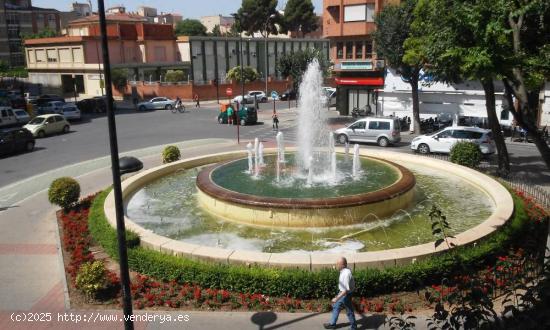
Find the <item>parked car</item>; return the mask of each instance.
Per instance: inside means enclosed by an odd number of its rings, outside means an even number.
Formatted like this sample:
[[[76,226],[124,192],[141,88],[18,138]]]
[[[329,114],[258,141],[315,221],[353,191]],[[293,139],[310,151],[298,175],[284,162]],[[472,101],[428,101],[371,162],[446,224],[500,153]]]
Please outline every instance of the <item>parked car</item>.
[[[38,107],[37,115],[50,114],[62,114],[62,109],[65,104],[67,104],[63,101],[50,101],[48,102],[42,106]]]
[[[70,131],[70,125],[68,121],[62,116],[58,114],[48,114],[42,115],[36,117],[23,127],[30,131],[34,137],[38,137],[41,138],[51,134],[60,133],[66,133]]]
[[[76,103],[76,106],[80,109],[82,113],[102,113],[106,112],[107,106],[107,100],[106,96],[97,96],[95,97],[81,100]],[[114,110],[116,110],[116,105],[113,101]]]
[[[297,96],[296,92],[292,90],[287,90],[281,94],[280,99],[281,100],[285,101],[288,100],[295,100]]]
[[[17,124],[17,118],[15,115],[14,110],[9,107],[0,107],[0,127],[12,126]]]
[[[5,155],[17,152],[26,151],[33,151],[35,144],[35,140],[32,134],[27,130],[23,128],[14,128],[12,129],[8,129],[0,130],[0,154]]]
[[[242,126],[248,125],[252,125],[257,123],[257,109],[253,106],[246,106],[241,108],[238,112],[239,124]],[[219,113],[217,121],[221,124],[228,124],[228,118],[227,113],[228,112],[224,111]]]
[[[26,107],[26,102],[24,98],[22,97],[11,97],[10,100],[11,105],[12,109],[25,109]]]
[[[482,154],[493,154],[496,150],[495,144],[492,138],[492,134],[490,130],[483,129],[475,127],[468,127],[458,126],[456,127],[448,127],[435,133],[419,136],[413,139],[411,143],[411,148],[413,151],[425,154],[432,152],[443,153],[449,153],[454,144],[460,141],[468,141],[476,143],[480,148]]]
[[[18,124],[24,124],[28,123],[31,119],[30,115],[24,110],[20,109],[14,109],[13,111],[16,118]]]
[[[39,107],[45,106],[48,102],[55,101],[60,101],[65,102],[64,98],[61,97],[57,95],[51,94],[46,94],[42,95],[36,99],[36,105]]]
[[[138,103],[137,107],[139,111],[152,110],[163,109],[170,110],[174,108],[175,106],[175,101],[168,98],[162,97],[157,97],[145,102]]]
[[[344,128],[339,129],[334,132],[337,141],[342,144],[353,141],[358,142],[368,142],[377,143],[380,147],[385,147],[391,144],[397,143],[401,141],[400,130],[400,124],[399,119],[395,118],[377,117],[370,117],[361,119]]]
[[[81,118],[81,112],[75,104],[66,104],[62,107],[60,115],[61,114],[68,120],[80,120]]]

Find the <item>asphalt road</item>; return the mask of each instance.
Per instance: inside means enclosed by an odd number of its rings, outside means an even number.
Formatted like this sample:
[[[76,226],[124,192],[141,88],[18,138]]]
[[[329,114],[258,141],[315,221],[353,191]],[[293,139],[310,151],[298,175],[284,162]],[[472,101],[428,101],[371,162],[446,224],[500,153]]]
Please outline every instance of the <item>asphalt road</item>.
[[[205,138],[236,139],[236,126],[218,125],[216,118],[219,110],[217,104],[204,104],[200,110],[189,106],[187,112],[181,114],[163,110],[147,112],[120,111],[116,116],[119,151],[123,152],[160,145]],[[36,148],[33,152],[7,156],[0,159],[0,187],[61,167],[109,155],[108,124],[105,116],[85,117],[81,122],[76,122],[72,125],[70,133],[52,136],[37,140]],[[535,147],[531,144],[509,144],[508,148],[515,170],[523,172],[539,184],[550,185],[550,174],[545,168]],[[259,137],[265,140],[274,139],[276,133],[271,126],[271,104],[261,104],[258,125],[240,127],[240,137],[244,140]],[[295,137],[295,128],[298,123],[295,109],[288,110],[288,102],[280,102],[277,107],[280,119],[280,128],[285,134],[286,141],[293,141]],[[409,145],[411,136],[403,133],[403,141],[393,149],[410,153]],[[343,125],[346,120],[332,120],[333,126]],[[366,147],[379,148],[373,145]],[[337,116],[333,111],[332,117]]]

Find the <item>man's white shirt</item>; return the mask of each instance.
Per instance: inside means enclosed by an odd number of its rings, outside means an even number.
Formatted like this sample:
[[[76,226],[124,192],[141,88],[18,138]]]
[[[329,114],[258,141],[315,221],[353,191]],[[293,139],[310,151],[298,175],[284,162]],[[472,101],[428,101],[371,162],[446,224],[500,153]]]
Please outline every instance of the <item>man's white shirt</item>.
[[[344,268],[340,271],[338,287],[340,292],[346,291],[351,292],[355,290],[355,285],[354,278],[353,278],[351,270],[348,268]]]

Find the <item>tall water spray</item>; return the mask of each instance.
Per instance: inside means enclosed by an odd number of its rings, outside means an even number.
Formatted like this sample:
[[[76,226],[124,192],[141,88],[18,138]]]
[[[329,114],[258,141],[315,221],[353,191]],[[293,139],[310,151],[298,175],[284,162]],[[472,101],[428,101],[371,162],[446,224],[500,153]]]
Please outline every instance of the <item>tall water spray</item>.
[[[249,142],[246,147],[247,148],[248,158],[248,173],[252,175],[253,173],[253,147],[252,143]]]
[[[299,87],[299,98],[298,121],[297,148],[297,164],[301,173],[309,173],[310,168],[314,174],[324,173],[329,167],[329,161],[330,157],[326,157],[326,153],[318,152],[327,145],[327,136],[328,129],[326,121],[328,115],[326,109],[322,107],[321,101],[322,97],[322,86],[323,78],[318,61],[315,58],[309,65],[303,76],[302,81]]]
[[[337,182],[337,173],[336,156],[334,136],[332,132],[329,132],[328,156],[330,157],[331,169],[331,178],[333,182]]]
[[[254,143],[254,156],[255,160],[254,175],[257,177],[259,175],[260,167],[259,145],[259,139],[257,138],[255,138]]]
[[[259,144],[259,162],[260,166],[265,166],[264,155],[264,145],[261,141]]]
[[[361,167],[359,155],[359,146],[360,145],[356,144],[354,146],[353,156],[352,171],[352,175],[354,179],[358,179],[359,178],[359,174]]]
[[[284,136],[282,132],[278,132],[276,136],[277,147],[278,157],[278,161],[282,163],[286,162],[285,161],[285,151],[284,140]]]

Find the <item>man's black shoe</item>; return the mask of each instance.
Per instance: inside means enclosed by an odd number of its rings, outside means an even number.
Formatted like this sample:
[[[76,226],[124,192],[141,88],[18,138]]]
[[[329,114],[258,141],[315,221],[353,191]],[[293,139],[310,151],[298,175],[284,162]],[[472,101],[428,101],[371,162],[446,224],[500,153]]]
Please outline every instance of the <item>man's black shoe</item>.
[[[328,323],[324,323],[323,325],[325,329],[336,329],[336,325],[335,325]]]

